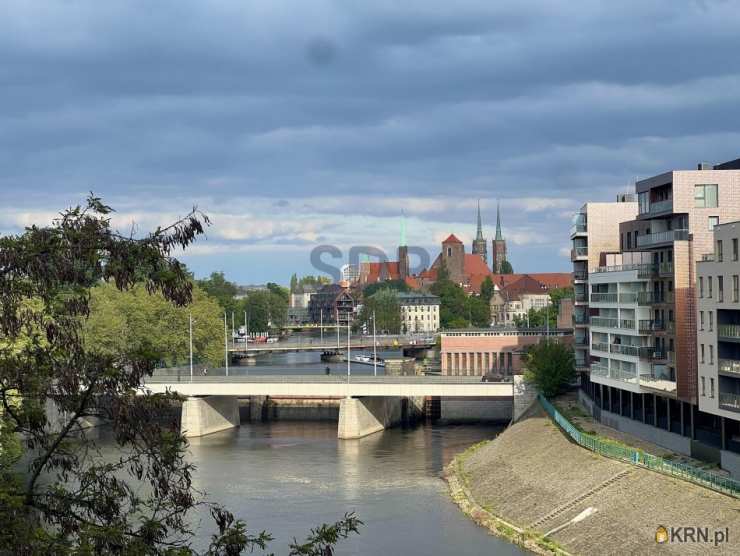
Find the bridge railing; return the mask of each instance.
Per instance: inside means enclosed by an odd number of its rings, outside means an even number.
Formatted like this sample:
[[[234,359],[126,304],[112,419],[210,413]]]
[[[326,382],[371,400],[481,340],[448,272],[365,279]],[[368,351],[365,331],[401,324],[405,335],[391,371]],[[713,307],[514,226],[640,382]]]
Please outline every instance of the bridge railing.
[[[319,347],[329,349],[337,349],[337,344],[340,350],[346,349],[347,343],[346,335],[340,336],[338,345],[335,336],[327,334],[323,339],[312,337],[291,337],[270,343],[250,341],[248,345],[244,342],[229,342],[229,349],[233,351],[284,349],[289,349],[305,347]],[[378,347],[385,347],[402,346],[407,347],[415,345],[424,346],[434,345],[435,341],[434,334],[408,334],[406,335],[389,335],[377,336],[375,340]],[[353,347],[373,346],[373,335],[368,335],[350,337],[350,344]]]
[[[387,376],[339,375],[232,375],[228,376],[220,375],[192,376],[181,375],[179,382],[176,375],[155,375],[144,380],[144,384],[164,384],[189,383],[277,383],[326,384],[345,383],[349,382],[355,384],[454,384],[510,384],[512,380],[502,380],[498,382],[483,382],[482,377],[462,376]]]
[[[740,497],[740,482],[687,464],[670,461],[620,444],[606,442],[593,435],[582,432],[571,423],[545,398],[539,393],[538,398],[541,404],[550,417],[558,424],[565,433],[581,446],[604,456],[643,467],[685,480],[716,491],[736,497]]]

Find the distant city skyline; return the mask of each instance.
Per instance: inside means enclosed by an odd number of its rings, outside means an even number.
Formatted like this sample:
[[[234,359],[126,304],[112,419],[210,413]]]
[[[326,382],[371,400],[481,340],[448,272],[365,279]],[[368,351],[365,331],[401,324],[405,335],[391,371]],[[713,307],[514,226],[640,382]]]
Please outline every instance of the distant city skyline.
[[[29,3],[11,0],[5,4],[0,30],[3,57],[0,134],[0,233],[13,233],[32,223],[46,223],[63,207],[82,202],[90,189],[119,211],[116,221],[124,230],[134,221],[141,232],[178,217],[196,204],[214,220],[208,235],[182,258],[199,277],[219,269],[237,283],[287,282],[291,273],[313,274],[308,254],[314,245],[376,245],[395,255],[402,210],[408,217],[408,243],[432,250],[451,232],[464,241],[468,252],[475,234],[476,204],[480,198],[485,236],[493,238],[496,201],[499,197],[510,260],[516,271],[568,271],[570,218],[584,200],[607,201],[634,189],[633,180],[675,168],[693,169],[699,161],[721,162],[737,157],[740,82],[738,2],[627,2],[614,6],[586,2],[517,4],[465,1],[443,6],[426,2],[345,4],[264,2],[162,3],[148,7],[145,20],[137,3],[115,5],[90,1]]]

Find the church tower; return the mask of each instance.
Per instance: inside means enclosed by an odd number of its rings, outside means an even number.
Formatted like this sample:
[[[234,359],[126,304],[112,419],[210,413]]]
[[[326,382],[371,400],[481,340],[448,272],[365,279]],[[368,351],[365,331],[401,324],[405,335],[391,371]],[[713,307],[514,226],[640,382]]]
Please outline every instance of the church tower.
[[[488,264],[487,255],[487,243],[483,236],[482,227],[482,222],[480,208],[480,203],[478,200],[477,215],[477,230],[476,237],[472,243],[472,253],[480,256],[486,265]]]
[[[402,213],[400,239],[398,249],[398,271],[400,280],[405,280],[409,275],[409,271],[408,248],[406,238],[406,228],[405,215]]]
[[[497,215],[496,234],[494,239],[492,242],[492,269],[494,273],[501,273],[503,264],[506,259],[506,242],[502,235],[501,229],[500,212],[499,204],[497,202]]]

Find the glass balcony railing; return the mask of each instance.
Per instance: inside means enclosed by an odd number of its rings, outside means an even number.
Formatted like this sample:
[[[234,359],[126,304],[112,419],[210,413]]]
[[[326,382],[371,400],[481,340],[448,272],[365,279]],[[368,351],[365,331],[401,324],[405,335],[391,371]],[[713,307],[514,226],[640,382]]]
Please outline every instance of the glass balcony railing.
[[[596,376],[607,377],[609,376],[609,371],[608,366],[601,364],[592,364],[591,367],[590,372],[592,376]]]
[[[609,353],[609,344],[605,343],[592,343],[591,346],[591,350],[594,351],[600,351],[602,352]]]
[[[618,293],[601,293],[597,292],[591,294],[591,303],[617,303],[618,299]]]
[[[740,360],[728,359],[719,359],[718,363],[719,367],[719,371],[736,375],[740,375]]]
[[[571,226],[570,232],[571,236],[580,233],[587,233],[587,226],[585,222],[583,223],[576,223]]]
[[[662,320],[640,320],[638,329],[640,333],[647,334],[656,331],[660,331],[664,330],[664,324]]]
[[[575,292],[574,294],[574,298],[576,302],[588,302],[588,297],[587,293],[583,292]]]
[[[647,346],[635,346],[624,344],[610,344],[610,352],[613,353],[635,357],[640,357],[647,358],[654,348]]]
[[[740,339],[740,325],[736,324],[722,324],[718,326],[718,338]]]
[[[624,293],[619,293],[619,303],[624,304],[632,304],[638,302],[638,292],[628,292]]]
[[[667,277],[673,275],[673,262],[664,262],[659,264],[658,274],[662,277]]]
[[[571,250],[571,260],[575,260],[581,258],[588,257],[588,246],[579,246],[575,247]]]
[[[649,208],[649,214],[656,214],[668,212],[672,212],[673,208],[672,199],[662,200],[664,201],[651,202]]]
[[[575,345],[579,347],[588,347],[589,343],[588,337],[583,336],[585,337],[576,337],[574,340]]]
[[[618,272],[637,271],[638,277],[648,278],[656,274],[658,269],[656,264],[626,264],[625,265],[605,266],[599,267],[594,271],[598,273]]]
[[[589,324],[590,320],[590,316],[589,315],[581,314],[574,314],[573,316],[573,320],[574,324],[583,325]]]
[[[675,380],[671,380],[667,374],[659,373],[652,373],[650,374],[641,374],[639,377],[640,385],[655,390],[659,390],[668,393],[675,393],[677,388]]]
[[[638,248],[643,247],[648,247],[668,243],[679,240],[688,240],[689,231],[684,229],[682,230],[671,230],[638,236],[636,243]]]
[[[735,393],[723,392],[719,392],[719,408],[733,411],[740,412],[740,394]]]
[[[595,327],[618,328],[618,319],[614,318],[600,317],[595,316],[591,318],[591,326]]]
[[[584,281],[588,280],[588,272],[586,271],[580,270],[578,271],[574,271],[573,274],[573,279],[579,281]]]

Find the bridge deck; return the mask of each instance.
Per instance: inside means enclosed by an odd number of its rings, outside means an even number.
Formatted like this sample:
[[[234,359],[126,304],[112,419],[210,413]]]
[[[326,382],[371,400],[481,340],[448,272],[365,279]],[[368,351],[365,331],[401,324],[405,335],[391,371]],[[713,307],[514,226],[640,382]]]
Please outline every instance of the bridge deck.
[[[174,391],[187,396],[237,396],[242,397],[259,395],[276,396],[324,396],[328,397],[395,396],[409,397],[426,396],[453,397],[513,397],[513,382],[482,382],[480,377],[416,376],[356,376],[352,377],[333,375],[233,375],[229,376],[206,376],[184,377],[178,382],[175,376],[154,376],[145,381],[145,388],[154,392]]]

